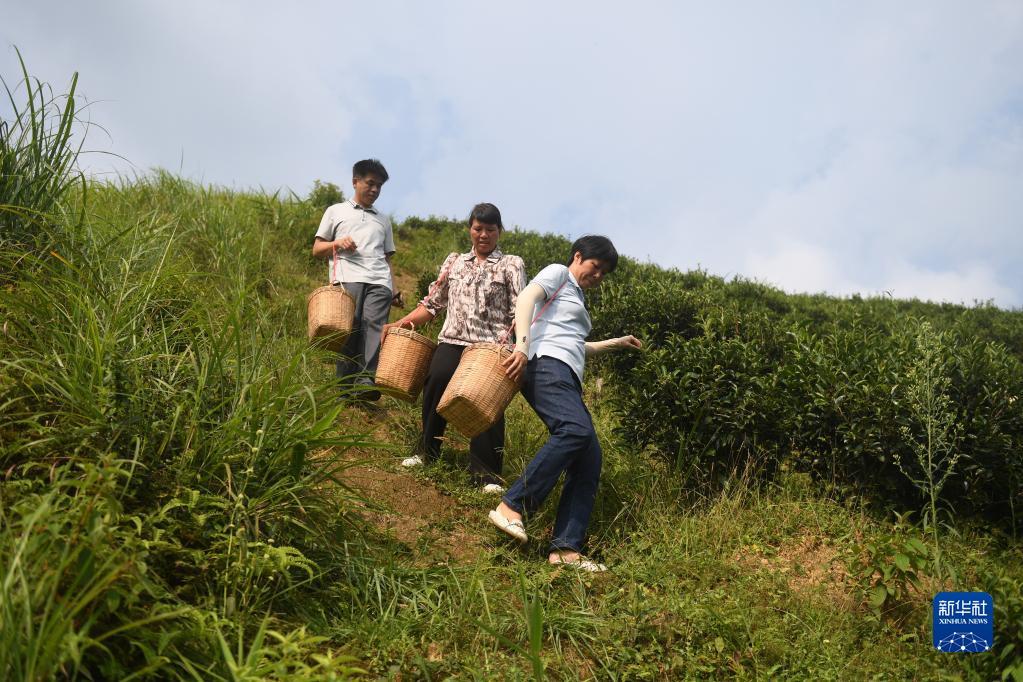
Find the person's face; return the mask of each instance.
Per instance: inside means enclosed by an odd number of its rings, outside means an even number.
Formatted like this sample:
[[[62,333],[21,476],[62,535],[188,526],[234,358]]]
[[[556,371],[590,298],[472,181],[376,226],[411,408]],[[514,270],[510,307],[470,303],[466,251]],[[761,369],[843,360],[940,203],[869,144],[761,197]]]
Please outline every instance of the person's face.
[[[384,182],[376,173],[369,172],[365,176],[353,178],[353,186],[355,194],[355,200],[359,205],[367,208],[373,206],[379,195]]]
[[[609,270],[607,264],[600,260],[595,258],[583,259],[581,253],[577,252],[573,255],[573,261],[569,269],[572,273],[581,288],[585,290],[598,287]]]
[[[496,224],[481,223],[474,218],[469,229],[470,239],[477,255],[483,256],[488,255],[496,249],[500,236],[500,229]]]

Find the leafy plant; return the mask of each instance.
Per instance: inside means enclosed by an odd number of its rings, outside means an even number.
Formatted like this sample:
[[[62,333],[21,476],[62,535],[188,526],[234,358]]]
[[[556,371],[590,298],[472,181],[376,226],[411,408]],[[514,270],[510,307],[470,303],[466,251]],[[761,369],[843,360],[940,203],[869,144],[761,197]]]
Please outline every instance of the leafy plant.
[[[848,563],[850,573],[866,604],[877,619],[890,618],[898,620],[905,617],[911,609],[913,598],[925,592],[921,580],[932,563],[933,554],[905,515],[896,514],[896,520],[892,529],[876,532],[869,540],[855,545],[852,549],[851,559]]]
[[[329,182],[324,182],[318,179],[314,183],[306,200],[313,207],[322,211],[331,205],[343,202],[345,200],[342,192],[336,184]]]

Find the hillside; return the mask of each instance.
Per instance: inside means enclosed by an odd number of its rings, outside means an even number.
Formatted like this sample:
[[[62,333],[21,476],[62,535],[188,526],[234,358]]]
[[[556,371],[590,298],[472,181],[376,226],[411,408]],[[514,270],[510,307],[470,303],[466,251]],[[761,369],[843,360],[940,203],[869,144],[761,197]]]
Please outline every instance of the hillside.
[[[118,185],[91,185],[83,221],[58,223],[63,238],[42,248],[5,243],[1,380],[3,485],[4,609],[0,668],[19,677],[122,675],[216,679],[323,679],[364,670],[383,677],[723,678],[934,679],[945,673],[980,680],[1012,663],[1013,653],[952,659],[929,648],[929,601],[940,587],[997,589],[998,614],[1018,624],[1022,559],[1012,536],[970,518],[941,533],[941,564],[930,553],[930,537],[913,516],[894,517],[878,492],[821,477],[794,452],[771,463],[760,449],[747,459],[722,451],[664,452],[653,439],[641,445],[627,423],[633,367],[597,366],[584,389],[605,446],[605,469],[590,549],[613,570],[595,578],[544,565],[538,540],[522,550],[496,535],[484,520],[492,501],[470,487],[459,466],[466,445],[455,435],[441,464],[410,476],[396,465],[417,437],[417,408],[386,399],[378,407],[350,407],[331,391],[329,356],[307,348],[303,336],[304,299],[321,270],[306,254],[321,209],[305,202],[198,187],[163,174]],[[464,244],[460,227],[435,220],[409,220],[397,230],[399,280],[409,302],[446,253]],[[541,424],[518,397],[509,411],[507,475],[519,471],[544,438]],[[523,254],[531,271],[567,245],[560,238],[515,231],[505,235],[505,250]],[[784,304],[780,320],[807,303],[750,283],[725,283],[704,273],[665,273],[694,291],[738,286]],[[892,591],[876,609],[870,606],[875,587],[901,553],[914,563],[879,583]],[[620,280],[653,286],[656,267],[629,263]],[[625,290],[608,287],[594,307],[611,306]],[[816,298],[830,308],[866,305]],[[1013,316],[982,308],[979,315]]]
[[[41,84],[38,101],[3,126],[0,168],[0,678],[9,679],[333,680],[354,677],[397,679],[1023,679],[1023,553],[1018,542],[1023,504],[1022,312],[890,300],[788,295],[758,283],[625,261],[590,300],[595,338],[633,332],[648,342],[644,352],[592,364],[583,390],[605,449],[602,484],[592,522],[589,553],[612,567],[605,575],[586,575],[541,560],[556,499],[531,524],[532,541],[523,548],[497,534],[484,517],[494,500],[470,486],[462,466],[467,444],[453,432],[439,464],[411,473],[399,467],[418,436],[417,407],[391,400],[357,405],[333,381],[332,356],[305,339],[305,298],[323,276],[308,247],[324,207],[317,199],[199,186],[164,172],[106,183],[77,176],[70,134],[74,100],[46,100]],[[930,600],[941,590],[985,590],[995,598],[994,649],[984,654],[940,654],[930,645]],[[448,220],[410,218],[396,229],[398,284],[411,306],[448,252],[465,249],[464,227]],[[546,438],[542,425],[519,397],[508,408],[506,475],[514,477]],[[568,256],[564,238],[511,229],[501,238],[504,250],[523,256],[530,272]]]

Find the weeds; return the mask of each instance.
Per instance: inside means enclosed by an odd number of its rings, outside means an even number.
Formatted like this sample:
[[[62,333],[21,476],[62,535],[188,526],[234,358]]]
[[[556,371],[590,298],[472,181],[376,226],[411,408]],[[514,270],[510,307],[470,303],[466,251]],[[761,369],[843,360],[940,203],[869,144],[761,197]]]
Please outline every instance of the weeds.
[[[935,333],[929,323],[921,322],[917,336],[918,358],[911,366],[906,378],[906,397],[914,424],[901,427],[904,436],[913,446],[915,459],[909,461],[896,453],[895,461],[900,470],[922,494],[927,504],[921,519],[932,540],[932,564],[937,575],[941,575],[943,570],[939,530],[940,526],[952,527],[951,521],[943,523],[939,516],[942,490],[956,469],[961,453],[958,448],[961,429],[952,408],[948,394],[950,383],[945,367],[943,336]]]

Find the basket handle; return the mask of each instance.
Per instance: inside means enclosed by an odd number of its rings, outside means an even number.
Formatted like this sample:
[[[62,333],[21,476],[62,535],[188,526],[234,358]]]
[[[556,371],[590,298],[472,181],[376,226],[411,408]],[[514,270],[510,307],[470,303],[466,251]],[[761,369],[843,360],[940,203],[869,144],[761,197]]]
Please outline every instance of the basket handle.
[[[332,243],[332,269],[330,285],[333,285],[335,280],[342,282],[343,287],[343,269],[342,272],[342,278],[338,278],[338,269],[340,265],[340,259],[338,259],[337,254],[338,249],[336,243]]]
[[[387,337],[393,329],[389,330],[387,334],[383,334],[380,341],[381,347],[386,341]],[[414,331],[415,327],[414,322],[410,321],[409,322],[411,326],[411,331],[415,332]],[[397,328],[400,329],[401,328],[400,324]]]

